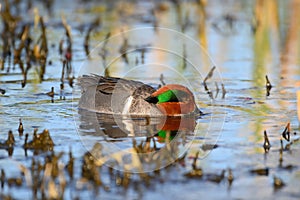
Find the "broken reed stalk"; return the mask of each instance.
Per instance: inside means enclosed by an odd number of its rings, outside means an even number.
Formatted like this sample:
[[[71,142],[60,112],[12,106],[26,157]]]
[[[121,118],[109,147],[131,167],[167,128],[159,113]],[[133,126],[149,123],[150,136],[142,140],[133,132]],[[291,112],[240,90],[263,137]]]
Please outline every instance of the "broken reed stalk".
[[[90,51],[89,50],[89,46],[90,34],[92,30],[93,29],[89,28],[85,37],[84,42],[84,46],[85,52],[87,57],[89,57]]]
[[[142,48],[141,51],[141,63],[144,64],[145,62],[145,48]]]
[[[187,65],[187,57],[186,46],[187,45],[183,44],[183,53],[182,57],[183,61],[183,69],[186,69]]]
[[[270,93],[272,86],[267,75],[265,76],[266,80],[266,96],[270,96]]]
[[[62,63],[63,65],[61,81],[63,85],[65,71],[66,69],[66,74],[68,82],[71,88],[72,86],[73,88],[73,83],[75,78],[73,74],[72,76],[73,71],[71,63],[72,57],[72,45],[71,30],[70,26],[67,24],[66,20],[63,15],[62,18],[62,23],[65,29],[65,34],[67,38],[67,46],[65,50],[63,47],[63,40],[60,41],[59,48],[59,52],[61,56],[62,54]]]
[[[285,140],[290,141],[290,131],[291,133],[290,126],[290,121],[285,128],[282,134],[282,136]]]
[[[16,31],[17,26],[19,21],[20,21],[20,17],[19,16],[15,16],[11,13],[10,6],[10,2],[7,0],[5,0],[3,4],[4,9],[2,10],[1,10],[0,14],[2,18],[3,24],[3,32],[1,33],[3,44],[1,66],[1,70],[4,70],[4,63],[6,63],[7,58],[9,64],[7,68],[7,74],[10,70],[10,66],[11,60],[12,49],[16,49],[15,46],[15,41],[17,36]],[[14,6],[17,8],[17,3],[16,1]]]
[[[268,137],[267,134],[266,130],[264,130],[264,142],[263,146],[265,150],[265,152],[268,152],[271,147],[271,145]]]
[[[205,83],[205,82],[213,76],[213,73],[216,68],[216,66],[213,66],[205,78],[203,82]]]
[[[29,25],[25,25],[20,35],[20,40],[19,47],[14,49],[14,65],[17,64],[18,64],[23,76],[23,81],[21,82],[22,88],[25,87],[27,80],[27,74],[31,66],[30,61],[31,63],[31,57],[30,42],[31,42],[29,34]],[[24,48],[25,46],[26,58],[26,67],[24,67],[24,64],[21,58],[21,53]]]
[[[62,61],[63,63],[62,67],[61,80],[62,85],[64,82],[64,78],[65,74],[66,62],[68,61],[64,60]]]
[[[206,83],[206,81],[212,77],[213,75],[213,73],[216,68],[214,65],[206,76],[203,81],[204,88],[207,93],[212,100],[214,98],[213,95],[212,91],[210,91]]]
[[[221,84],[222,88],[222,99],[224,99],[227,92],[225,89],[225,87],[223,83]]]
[[[39,21],[41,26],[41,49],[40,47],[41,54],[46,56],[48,52],[47,38],[46,35],[46,28],[44,23],[43,16],[42,18],[41,16]]]
[[[189,25],[190,27],[191,22],[190,24],[189,16],[189,12],[188,10],[185,14],[185,16],[183,20],[182,22],[181,20],[181,31],[184,33],[188,27]]]
[[[89,45],[90,35],[93,30],[98,26],[99,26],[101,21],[99,17],[97,17],[90,25],[90,26],[85,37],[84,43],[84,47],[85,51],[87,57],[89,57],[89,53],[90,53],[89,49]]]
[[[64,39],[60,40],[59,45],[59,55],[62,55],[63,53],[63,46],[64,40],[62,40]]]
[[[123,42],[123,43],[120,48],[119,51],[119,52],[121,55],[126,64],[130,63],[129,62],[127,55],[127,51],[129,48],[128,39],[124,37]]]
[[[300,128],[300,90],[298,91],[297,92],[297,112],[298,116],[299,126]]]
[[[218,95],[220,90],[218,86],[217,82],[215,82],[216,90],[215,98],[217,98]]]
[[[68,25],[64,16],[62,16],[61,19],[62,19],[62,23],[65,29],[65,33],[67,37],[68,47],[70,49],[72,49],[72,42],[71,31],[71,27]]]
[[[193,160],[192,166],[193,170],[196,170],[197,168],[197,162],[199,155],[199,151],[197,151],[195,156]]]
[[[107,66],[106,65],[106,57],[108,53],[107,46],[107,44],[109,40],[111,34],[109,31],[106,35],[103,46],[102,47],[100,50],[99,55],[100,55],[102,59],[102,63],[105,70],[104,74],[106,78],[107,77],[109,76],[109,71]]]
[[[25,42],[27,41],[29,33],[29,26],[27,25],[26,24],[23,28],[23,29],[20,35],[20,40],[19,47],[14,49],[14,63],[17,63],[21,58],[21,52],[22,50],[25,46]]]
[[[18,128],[19,136],[22,136],[24,131],[23,122],[22,124],[22,120],[20,117],[19,122],[19,127]]]
[[[164,75],[162,74],[161,73],[159,81],[160,80],[162,84],[162,85],[166,85],[166,83],[164,81]]]

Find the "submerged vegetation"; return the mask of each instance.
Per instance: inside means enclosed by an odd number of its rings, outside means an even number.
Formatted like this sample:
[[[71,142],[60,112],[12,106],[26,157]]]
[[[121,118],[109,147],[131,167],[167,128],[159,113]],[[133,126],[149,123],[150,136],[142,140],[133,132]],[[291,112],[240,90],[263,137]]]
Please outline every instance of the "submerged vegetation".
[[[121,151],[107,157],[102,157],[105,153],[101,144],[97,143],[80,158],[74,158],[71,149],[68,154],[64,152],[55,153],[55,144],[50,135],[49,131],[46,128],[42,133],[38,134],[35,128],[31,141],[28,141],[29,134],[25,133],[24,145],[19,146],[24,149],[24,156],[32,161],[28,167],[22,164],[17,164],[21,176],[8,177],[5,172],[10,170],[2,167],[1,172],[1,188],[17,188],[21,187],[31,191],[32,198],[37,199],[63,199],[71,194],[65,195],[66,191],[72,193],[71,198],[80,198],[80,192],[87,189],[91,191],[94,197],[101,197],[100,191],[110,193],[115,187],[119,187],[126,191],[130,188],[137,190],[142,188],[147,189],[151,185],[161,181],[167,181],[166,175],[173,176],[172,173],[178,173],[178,175],[187,180],[196,180],[218,184],[225,184],[230,188],[235,180],[239,180],[239,176],[234,174],[240,174],[239,169],[223,169],[215,173],[206,172],[198,165],[201,160],[197,151],[193,158],[188,158],[184,155],[175,160],[168,166],[164,168],[157,166],[153,172],[143,171],[144,167],[142,163],[147,159],[145,153],[154,152],[160,150],[155,143],[154,136],[139,144],[133,138],[132,147],[132,156],[131,163],[124,164],[122,160],[129,158]],[[15,139],[14,134],[10,130],[7,139],[0,143],[0,149],[6,149],[9,157],[13,156],[13,150],[18,147],[22,138]],[[291,146],[297,143],[300,138],[296,137],[283,148],[281,139],[279,166],[280,169],[289,171],[297,168],[300,166],[287,165],[283,166],[283,151],[290,151]],[[250,170],[250,174],[254,176],[271,176],[276,169],[267,167],[265,168],[254,168]],[[274,175],[274,189],[278,190],[286,185],[282,179]],[[266,153],[271,154],[269,151],[271,146],[266,131],[264,132],[265,140],[263,147]],[[113,161],[125,168],[122,169],[116,169],[108,163]],[[13,198],[10,194],[6,195],[2,192],[1,197],[5,199]],[[26,151],[33,151],[35,156],[29,158]],[[140,169],[138,173],[134,173],[130,171],[136,167]],[[167,149],[169,155],[174,153],[174,149]],[[218,148],[218,145],[211,145],[210,149]],[[153,138],[154,145],[150,146],[150,142]],[[102,178],[108,176],[110,180]],[[162,162],[160,160],[157,165]]]

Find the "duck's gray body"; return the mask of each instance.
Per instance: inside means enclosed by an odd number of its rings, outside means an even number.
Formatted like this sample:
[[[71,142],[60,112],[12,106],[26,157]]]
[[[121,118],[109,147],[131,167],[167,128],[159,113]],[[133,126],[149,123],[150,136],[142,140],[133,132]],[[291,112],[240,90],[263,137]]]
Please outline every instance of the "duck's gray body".
[[[97,112],[101,113],[114,114],[128,115],[153,116],[161,116],[162,114],[155,105],[147,102],[144,99],[150,96],[155,90],[154,88],[141,82],[119,78],[107,77],[100,76],[96,75],[84,75],[79,78],[79,83],[81,87],[82,93],[79,103],[79,108]]]

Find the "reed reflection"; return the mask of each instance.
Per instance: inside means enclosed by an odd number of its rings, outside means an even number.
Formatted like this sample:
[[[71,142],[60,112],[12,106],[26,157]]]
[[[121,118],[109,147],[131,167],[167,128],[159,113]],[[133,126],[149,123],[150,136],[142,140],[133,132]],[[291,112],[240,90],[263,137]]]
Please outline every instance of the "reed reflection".
[[[147,117],[134,118],[119,116],[107,115],[80,110],[80,133],[83,144],[87,147],[92,147],[91,154],[96,158],[99,165],[106,164],[119,170],[138,172],[152,171],[167,166],[185,154],[192,140],[196,123],[194,116],[178,117],[159,117],[153,118]]]

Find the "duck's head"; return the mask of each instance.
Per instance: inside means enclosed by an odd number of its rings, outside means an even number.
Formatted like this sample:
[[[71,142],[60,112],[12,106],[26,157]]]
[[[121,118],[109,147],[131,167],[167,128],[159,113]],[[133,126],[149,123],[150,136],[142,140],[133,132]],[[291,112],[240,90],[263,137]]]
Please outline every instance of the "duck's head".
[[[145,101],[155,104],[162,113],[169,116],[175,116],[189,114],[194,113],[198,113],[200,112],[197,107],[195,103],[195,101],[193,93],[186,87],[181,85],[175,84],[169,84],[162,87],[145,99]]]

